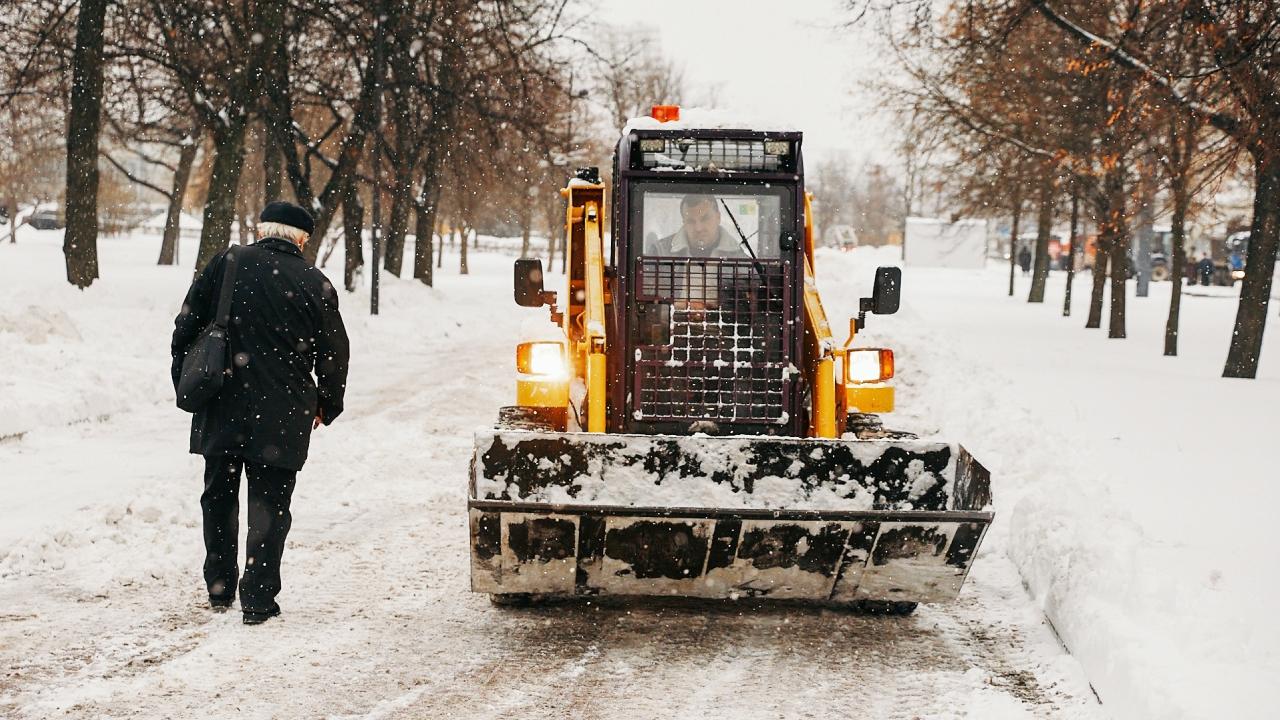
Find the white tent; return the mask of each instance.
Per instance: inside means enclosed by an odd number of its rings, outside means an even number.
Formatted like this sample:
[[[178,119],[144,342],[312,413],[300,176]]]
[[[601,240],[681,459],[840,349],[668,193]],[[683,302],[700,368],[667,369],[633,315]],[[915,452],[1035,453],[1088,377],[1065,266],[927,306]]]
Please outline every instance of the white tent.
[[[951,223],[939,219],[916,217],[908,217],[906,223],[906,235],[904,245],[904,264],[908,266],[980,269],[985,263],[987,236],[987,225],[985,220],[967,219]]]

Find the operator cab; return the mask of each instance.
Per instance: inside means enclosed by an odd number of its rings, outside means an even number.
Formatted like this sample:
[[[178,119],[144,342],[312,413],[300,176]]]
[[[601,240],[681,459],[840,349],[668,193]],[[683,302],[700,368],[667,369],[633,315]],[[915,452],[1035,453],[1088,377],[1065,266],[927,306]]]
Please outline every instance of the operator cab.
[[[619,331],[610,405],[610,427],[615,432],[801,435],[805,427],[801,317],[803,206],[801,133],[699,127],[695,117],[680,122],[677,108],[658,106],[652,119],[633,121],[624,132],[615,155],[613,195],[613,258],[616,286],[612,322]]]

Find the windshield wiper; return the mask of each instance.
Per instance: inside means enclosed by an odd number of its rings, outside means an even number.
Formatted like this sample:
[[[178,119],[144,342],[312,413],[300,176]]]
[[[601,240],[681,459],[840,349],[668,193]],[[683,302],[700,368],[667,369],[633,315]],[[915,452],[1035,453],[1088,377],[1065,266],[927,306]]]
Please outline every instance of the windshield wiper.
[[[754,251],[751,247],[736,218],[723,198],[720,199],[721,204],[730,218],[734,228],[737,233],[741,244],[746,250],[752,261],[754,267],[760,278],[761,282],[767,286],[767,282],[765,278],[763,267]]]

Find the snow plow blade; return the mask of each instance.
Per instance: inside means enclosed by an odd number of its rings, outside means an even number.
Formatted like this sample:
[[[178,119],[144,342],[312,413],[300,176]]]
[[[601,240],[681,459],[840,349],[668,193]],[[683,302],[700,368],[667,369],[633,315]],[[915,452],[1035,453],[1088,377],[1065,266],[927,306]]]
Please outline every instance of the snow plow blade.
[[[501,595],[651,595],[714,598],[764,597],[848,603],[873,602],[905,603],[946,601],[957,596],[991,519],[989,473],[959,445],[923,440],[838,440],[744,436],[722,437],[565,433],[503,429],[477,432],[469,492],[472,591]]]

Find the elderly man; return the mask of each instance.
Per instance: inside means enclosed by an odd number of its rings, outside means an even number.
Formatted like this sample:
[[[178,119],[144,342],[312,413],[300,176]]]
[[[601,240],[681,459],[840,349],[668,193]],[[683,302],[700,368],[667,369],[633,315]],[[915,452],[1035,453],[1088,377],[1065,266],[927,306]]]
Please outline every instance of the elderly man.
[[[238,585],[244,624],[259,624],[281,613],[275,599],[281,588],[280,563],[291,522],[290,503],[296,476],[306,460],[311,430],[334,421],[342,411],[349,355],[348,340],[339,312],[337,292],[321,271],[304,258],[301,251],[315,225],[308,211],[290,203],[272,202],[261,212],[255,244],[235,248],[235,265],[228,332],[232,371],[217,395],[194,414],[189,452],[205,456],[204,491],[201,497],[206,552],[204,571],[210,606],[217,611],[231,607]],[[175,324],[171,347],[175,389],[186,353],[214,315],[228,263],[225,250],[211,260],[191,286]],[[248,474],[248,532],[244,575],[239,577],[237,540],[239,487],[242,467]]]

